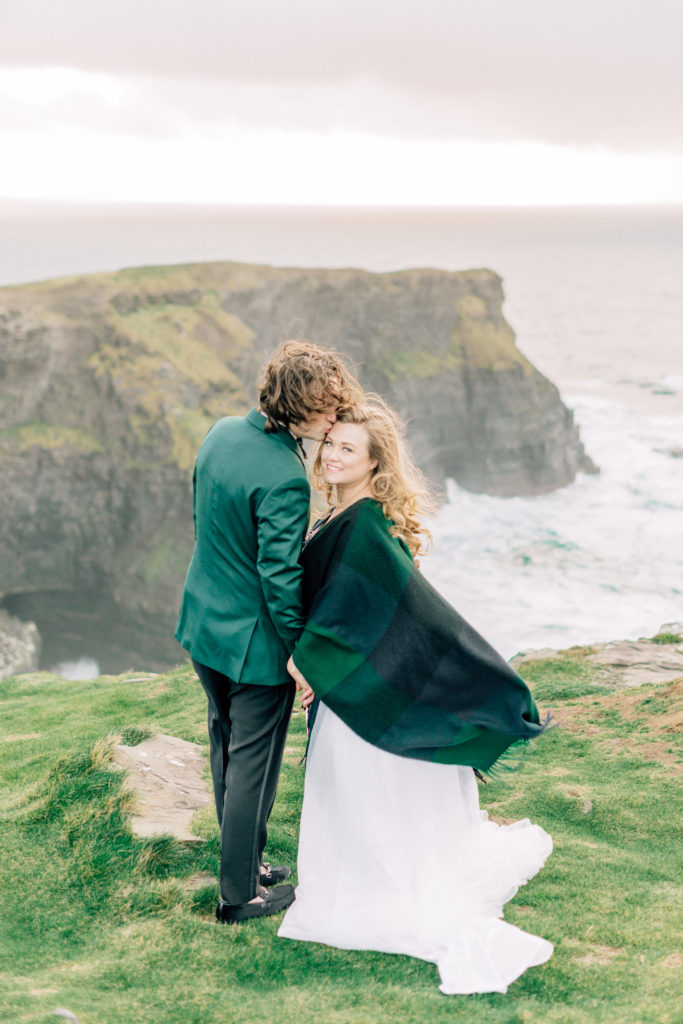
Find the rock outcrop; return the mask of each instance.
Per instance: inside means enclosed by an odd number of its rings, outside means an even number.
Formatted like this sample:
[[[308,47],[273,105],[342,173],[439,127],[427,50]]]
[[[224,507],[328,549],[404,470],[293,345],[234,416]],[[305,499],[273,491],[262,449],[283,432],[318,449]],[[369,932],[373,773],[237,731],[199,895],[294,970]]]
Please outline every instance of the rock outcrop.
[[[113,753],[113,766],[127,771],[127,786],[134,791],[136,799],[130,825],[135,835],[142,837],[165,834],[187,842],[200,842],[202,838],[192,831],[192,820],[195,814],[213,803],[210,787],[203,775],[206,764],[205,747],[165,734],[157,734],[134,746],[117,743]]]
[[[683,623],[669,623],[662,625],[655,637],[636,640],[622,640],[595,644],[588,648],[579,649],[577,653],[583,661],[598,668],[598,676],[602,685],[621,688],[628,688],[655,683],[664,683],[683,680]],[[524,672],[523,666],[531,662],[556,658],[569,653],[546,648],[538,650],[523,652],[511,659],[511,664]]]
[[[170,634],[192,542],[190,473],[196,450],[210,424],[221,415],[245,412],[255,399],[254,379],[265,355],[284,337],[304,336],[339,348],[354,361],[363,384],[384,394],[409,421],[409,437],[419,463],[437,481],[449,475],[467,488],[503,495],[539,493],[570,483],[577,471],[594,469],[555,387],[523,357],[503,316],[501,279],[488,269],[456,273],[414,270],[379,275],[357,270],[290,270],[225,263],[169,268],[148,268],[0,289],[0,457],[4,485],[0,493],[0,599],[12,614],[38,623],[48,664],[82,655],[95,657],[105,671],[119,671],[134,663],[158,670],[177,660],[180,652]]]
[[[23,622],[0,609],[0,681],[14,675],[36,671],[39,665],[41,646],[41,639],[36,626],[34,622]]]

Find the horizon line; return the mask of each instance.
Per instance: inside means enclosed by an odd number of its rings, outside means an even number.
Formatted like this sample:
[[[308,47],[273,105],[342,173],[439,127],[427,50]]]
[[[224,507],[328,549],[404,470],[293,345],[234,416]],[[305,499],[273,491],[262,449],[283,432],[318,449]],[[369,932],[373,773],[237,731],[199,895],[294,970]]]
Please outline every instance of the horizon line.
[[[349,210],[397,211],[408,210],[414,211],[445,210],[469,211],[518,210],[554,210],[607,209],[662,209],[683,208],[683,200],[642,200],[631,202],[590,201],[553,203],[476,203],[470,204],[448,203],[377,203],[373,202],[337,203],[308,203],[285,201],[228,201],[129,199],[77,199],[61,197],[20,197],[0,195],[0,207],[39,205],[90,207],[143,207],[163,209],[184,209],[221,208],[233,210],[252,209],[295,209],[340,211]]]

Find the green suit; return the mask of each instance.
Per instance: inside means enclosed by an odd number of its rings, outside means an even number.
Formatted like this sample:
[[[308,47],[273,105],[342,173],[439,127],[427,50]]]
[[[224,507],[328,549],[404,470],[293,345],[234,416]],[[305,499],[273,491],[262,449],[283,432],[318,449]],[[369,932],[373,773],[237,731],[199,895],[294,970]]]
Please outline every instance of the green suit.
[[[211,770],[221,841],[220,891],[223,903],[243,905],[259,892],[262,855],[267,839],[267,821],[273,805],[295,687],[286,670],[286,662],[303,627],[299,557],[308,521],[310,490],[298,444],[288,430],[265,433],[265,417],[253,409],[244,417],[223,418],[212,427],[199,450],[193,479],[194,493],[195,547],[186,580],[175,637],[188,650],[207,696]]]
[[[193,659],[242,683],[277,684],[287,681],[286,662],[303,627],[299,557],[308,521],[310,490],[297,442],[287,430],[265,433],[265,417],[253,409],[244,417],[227,417],[214,424],[199,450],[194,475],[195,546],[187,577],[175,636]]]

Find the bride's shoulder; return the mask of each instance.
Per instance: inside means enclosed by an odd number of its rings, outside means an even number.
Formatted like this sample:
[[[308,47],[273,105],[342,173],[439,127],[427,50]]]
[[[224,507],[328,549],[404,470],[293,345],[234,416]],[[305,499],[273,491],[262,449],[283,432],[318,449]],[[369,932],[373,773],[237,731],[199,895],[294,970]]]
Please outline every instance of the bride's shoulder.
[[[377,535],[380,534],[389,536],[391,528],[393,524],[391,520],[385,516],[381,502],[373,498],[363,498],[358,503],[355,518],[355,525],[363,530]]]
[[[374,498],[370,497],[364,497],[357,502],[355,508],[356,516],[354,518],[373,523],[385,523],[390,525],[390,520],[386,519],[383,510],[381,502]]]
[[[400,549],[403,554],[407,555],[411,562],[414,562],[413,555],[408,545],[402,537],[396,535],[394,522],[385,515],[381,502],[371,497],[361,500],[357,524],[360,519],[360,524],[366,536],[372,534],[376,540],[382,538],[388,540],[390,550]]]

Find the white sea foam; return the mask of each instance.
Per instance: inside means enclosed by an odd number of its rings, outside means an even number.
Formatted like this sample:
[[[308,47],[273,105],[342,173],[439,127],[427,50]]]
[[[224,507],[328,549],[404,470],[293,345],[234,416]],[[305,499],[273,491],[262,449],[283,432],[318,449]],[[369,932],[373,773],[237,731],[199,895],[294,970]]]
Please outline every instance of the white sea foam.
[[[567,488],[539,497],[506,499],[470,494],[451,483],[447,503],[435,518],[435,552],[422,563],[426,575],[459,611],[507,657],[519,650],[542,646],[561,647],[623,637],[650,635],[665,621],[683,620],[683,546],[680,541],[683,518],[683,460],[672,458],[666,450],[683,444],[683,417],[644,417],[611,400],[577,395],[571,397],[586,446],[602,471],[597,476],[582,475]]]
[[[60,662],[51,671],[69,680],[88,680],[96,678],[100,675],[100,670],[98,662],[92,658],[84,656],[74,660]]]

